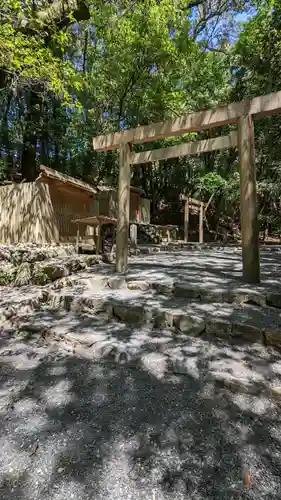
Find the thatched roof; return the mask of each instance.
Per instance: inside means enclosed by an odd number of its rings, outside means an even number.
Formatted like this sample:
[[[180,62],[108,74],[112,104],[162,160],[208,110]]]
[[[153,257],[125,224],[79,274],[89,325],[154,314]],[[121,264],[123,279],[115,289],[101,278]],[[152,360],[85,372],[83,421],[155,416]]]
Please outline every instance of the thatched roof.
[[[93,186],[81,180],[75,178],[66,174],[64,174],[52,168],[41,165],[40,168],[40,174],[39,178],[43,178],[43,177],[55,180],[64,183],[69,184],[79,189],[95,194],[102,192],[115,191],[116,189],[114,187],[101,183],[95,186]],[[145,193],[142,189],[131,186],[131,192],[135,192],[141,194]]]
[[[62,182],[63,183],[69,184],[79,189],[90,192],[94,194],[98,192],[96,188],[87,183],[83,181],[62,173],[54,169],[41,165],[40,168],[40,173],[41,171],[40,178],[44,177],[58,181]]]

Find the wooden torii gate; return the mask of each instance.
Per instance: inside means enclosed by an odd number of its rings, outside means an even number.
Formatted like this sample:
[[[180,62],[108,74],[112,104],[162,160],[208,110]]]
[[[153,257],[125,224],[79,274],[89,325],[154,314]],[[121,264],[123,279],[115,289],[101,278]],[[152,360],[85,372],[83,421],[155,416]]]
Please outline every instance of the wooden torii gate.
[[[203,243],[204,239],[203,233],[204,205],[205,205],[203,202],[185,195],[181,193],[180,197],[180,201],[184,201],[184,240],[186,244],[188,242],[189,220],[189,214],[190,210],[192,210],[199,214],[199,243]]]
[[[281,91],[263,96],[230,104],[213,110],[207,110],[185,115],[165,121],[95,137],[93,141],[93,150],[102,151],[120,148],[120,163],[118,193],[118,214],[116,248],[116,266],[118,273],[127,271],[130,194],[131,165],[139,164],[176,157],[229,148],[238,146],[240,171],[240,204],[242,239],[243,277],[245,282],[258,283],[260,279],[259,235],[257,199],[256,192],[256,175],[253,118],[259,118],[281,112]],[[199,131],[229,124],[237,124],[237,131],[226,136],[138,153],[132,153],[131,144],[148,142],[192,132]]]

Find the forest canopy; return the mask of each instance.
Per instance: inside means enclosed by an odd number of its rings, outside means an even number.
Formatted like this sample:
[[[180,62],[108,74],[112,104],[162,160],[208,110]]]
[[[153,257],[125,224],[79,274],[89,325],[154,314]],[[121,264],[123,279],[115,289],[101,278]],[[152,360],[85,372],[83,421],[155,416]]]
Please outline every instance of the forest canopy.
[[[277,0],[113,0],[5,0],[0,13],[0,181],[11,180],[16,176],[27,181],[34,180],[41,163],[90,182],[103,181],[116,184],[118,173],[118,152],[95,153],[92,147],[92,136],[170,118],[185,113],[281,90],[281,3]],[[178,223],[179,193],[184,191],[207,202],[211,199],[210,209],[216,217],[226,216],[234,220],[239,216],[239,182],[237,154],[234,150],[164,161],[148,166],[135,167],[131,183],[143,189],[152,202],[152,219]],[[262,119],[255,124],[257,177],[260,219],[274,231],[279,231],[281,188],[281,160],[280,133],[281,117]],[[197,134],[189,134],[180,140],[195,140],[220,134],[220,129]],[[159,141],[153,145],[158,147],[179,142],[179,138]]]

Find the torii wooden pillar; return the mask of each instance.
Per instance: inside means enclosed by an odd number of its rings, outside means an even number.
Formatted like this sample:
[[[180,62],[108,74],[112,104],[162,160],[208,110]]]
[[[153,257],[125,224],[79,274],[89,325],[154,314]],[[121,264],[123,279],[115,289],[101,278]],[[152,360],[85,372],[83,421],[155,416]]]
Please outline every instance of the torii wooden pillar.
[[[239,118],[238,125],[238,144],[240,175],[240,213],[242,240],[243,277],[245,282],[252,283],[258,283],[260,279],[259,233],[258,212],[256,185],[255,149],[254,140],[254,127],[253,120],[251,115],[246,115]]]
[[[122,273],[127,270],[128,260],[128,244],[129,228],[130,206],[130,182],[131,172],[130,163],[131,149],[129,143],[120,144],[119,176],[118,191],[118,212],[116,238],[116,268],[117,272]]]
[[[258,118],[281,112],[281,91],[249,100],[233,103],[227,106],[185,115],[174,119],[100,136],[93,139],[93,146],[95,150],[103,151],[117,148],[121,148],[118,199],[119,207],[118,211],[117,262],[117,270],[122,273],[127,267],[128,245],[128,219],[130,173],[130,165],[193,154],[231,147],[237,147],[237,135],[232,135],[171,147],[131,154],[129,150],[129,144],[142,143],[183,134],[236,123],[238,127],[238,144],[240,171],[240,192],[243,268],[244,282],[255,283],[260,282],[259,247],[259,236],[257,212],[255,160],[254,149],[254,138],[253,117]]]
[[[184,212],[184,240],[187,244],[188,240],[189,228],[189,197],[187,197],[186,201],[185,199]]]

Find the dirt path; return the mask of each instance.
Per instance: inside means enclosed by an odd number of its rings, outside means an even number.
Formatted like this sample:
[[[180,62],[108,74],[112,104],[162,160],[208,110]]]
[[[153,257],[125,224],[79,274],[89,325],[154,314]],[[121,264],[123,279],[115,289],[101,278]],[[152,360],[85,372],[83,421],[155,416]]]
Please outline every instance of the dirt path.
[[[281,363],[279,355],[272,357],[268,367],[268,352],[261,347],[253,346],[247,349],[231,348],[202,339],[192,340],[186,344],[185,358],[188,362],[188,369],[184,374],[168,372],[164,367],[164,356],[145,355],[142,363],[135,367],[120,363],[94,362],[48,344],[38,345],[38,340],[21,341],[7,335],[1,349],[1,397],[0,498],[4,500],[61,500],[66,498],[86,500],[171,499],[279,499],[281,494],[280,468],[281,464],[281,419],[279,403],[266,396],[236,393],[217,383],[219,372],[244,371],[244,377],[254,367],[254,378],[267,378],[268,373],[276,383],[281,379]],[[249,470],[250,488],[243,491],[242,478],[244,469]],[[216,382],[209,376],[216,373]]]

